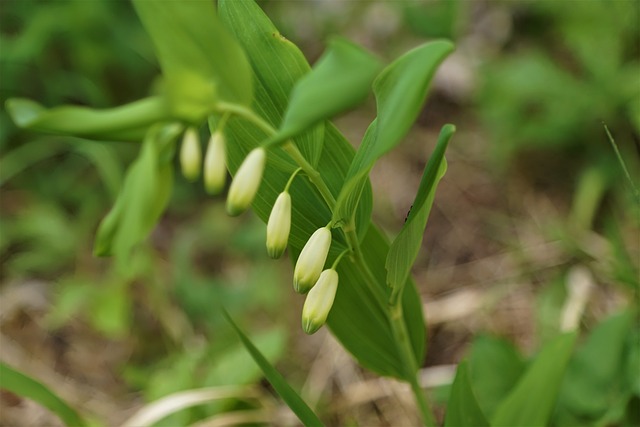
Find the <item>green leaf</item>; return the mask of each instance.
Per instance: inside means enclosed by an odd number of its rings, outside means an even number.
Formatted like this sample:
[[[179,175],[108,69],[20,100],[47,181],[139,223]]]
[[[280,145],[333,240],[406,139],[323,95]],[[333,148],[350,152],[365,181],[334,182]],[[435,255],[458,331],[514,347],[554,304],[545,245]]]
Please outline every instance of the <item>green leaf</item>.
[[[559,398],[559,405],[561,409],[571,412],[575,415],[595,419],[600,417],[618,400],[625,398],[625,393],[621,389],[624,376],[623,369],[624,354],[627,338],[631,333],[633,318],[631,311],[626,311],[617,314],[603,321],[592,331],[587,340],[577,352],[569,364],[562,386]]]
[[[315,65],[312,71],[297,82],[292,92],[291,97],[281,128],[276,136],[272,139],[271,143],[285,140],[318,123],[331,118],[338,114],[356,106],[365,99],[370,90],[371,84],[382,66],[380,61],[374,56],[360,47],[344,39],[334,38],[329,43],[327,50]]]
[[[370,226],[372,200],[370,184],[365,178],[362,199],[356,212],[357,231],[362,240],[363,254],[379,283],[372,284],[383,298],[371,295],[362,272],[346,258],[338,267],[340,282],[334,304],[327,321],[332,332],[363,366],[382,375],[403,378],[404,366],[394,347],[395,343],[386,312],[386,292],[384,261],[388,250],[388,243],[378,229]],[[308,67],[298,49],[278,33],[266,16],[254,2],[221,0],[219,8],[221,19],[236,35],[248,54],[255,71],[256,93],[253,109],[275,127],[281,120],[287,105],[289,92]],[[292,197],[292,225],[289,242],[290,257],[294,262],[309,237],[317,228],[325,226],[331,218],[331,212],[315,188],[304,177],[297,177],[289,190]],[[316,156],[317,169],[334,196],[339,192],[354,154],[353,148],[332,124],[327,123],[320,142],[308,140],[310,144],[302,144],[299,138],[294,139],[307,158]],[[253,204],[254,211],[265,222],[278,195],[284,188],[291,172],[297,167],[283,150],[276,147],[268,152],[267,166],[261,186]],[[269,136],[246,121],[231,117],[224,130],[228,140],[228,166],[233,175],[249,151]],[[412,281],[403,294],[403,310],[416,360],[424,360],[425,336],[421,300]],[[331,263],[347,246],[344,235],[338,230],[334,230],[332,248],[326,263]]]
[[[47,408],[60,417],[61,420],[68,426],[86,426],[87,424],[80,416],[77,412],[47,387],[34,379],[14,369],[0,361],[0,388],[32,400]]]
[[[403,286],[406,282],[413,264],[419,251],[427,221],[435,196],[436,187],[446,170],[446,161],[444,154],[449,141],[455,131],[455,126],[446,124],[442,129],[435,149],[426,166],[413,204],[406,221],[399,234],[393,242],[386,259],[385,266],[387,270],[387,282],[392,289],[391,301],[401,293]]]
[[[106,109],[97,109],[75,106],[62,106],[48,109],[33,101],[21,98],[13,98],[6,101],[6,108],[12,119],[19,127],[41,132],[82,137],[101,140],[141,141],[149,126],[156,122],[169,119],[169,110],[162,97],[150,97],[118,107]]]
[[[467,362],[463,362],[458,365],[456,377],[453,384],[449,400],[447,404],[447,408],[444,427],[488,427],[489,424],[480,408],[472,388],[469,376]]]
[[[483,335],[475,337],[467,359],[469,364],[472,384],[477,396],[478,402],[484,414],[490,417],[503,399],[513,388],[525,370],[525,364],[522,357],[512,343],[504,339]],[[501,373],[496,376],[496,372]]]
[[[134,0],[133,4],[145,28],[152,38],[166,80],[168,100],[175,115],[196,123],[204,119],[215,106],[217,99],[238,104],[249,105],[253,97],[251,69],[243,50],[218,20],[213,3],[204,1],[160,1]]]
[[[376,161],[393,148],[402,140],[418,116],[426,96],[429,85],[438,66],[453,49],[453,44],[447,41],[434,41],[418,47],[406,53],[384,69],[374,82],[374,91],[377,103],[378,116],[370,125],[351,165],[345,182],[339,194],[333,220],[339,221],[352,216],[359,201],[365,179]]]
[[[139,156],[129,169],[125,178],[123,187],[113,207],[101,223],[98,230],[93,252],[99,256],[110,255],[115,252],[123,260],[127,259],[131,248],[147,236],[163,212],[170,197],[173,179],[173,166],[171,161],[176,139],[182,130],[182,126],[175,124],[157,125],[150,129],[143,143]]]
[[[546,425],[556,402],[563,376],[573,349],[577,334],[573,332],[561,335],[544,346],[540,353],[531,364],[516,386],[498,407],[493,417],[491,425],[496,426],[514,427],[519,426],[541,426]]]
[[[289,97],[297,81],[310,71],[310,67],[301,51],[292,43],[279,33],[277,29],[256,3],[252,1],[219,0],[220,19],[236,37],[246,52],[254,72],[255,99],[252,108],[274,128],[279,128],[289,103]],[[294,138],[295,144],[311,164],[316,166],[323,148],[324,125],[320,124]],[[270,153],[271,159],[280,169],[293,172],[297,167],[283,152]],[[258,133],[253,136],[261,142],[268,136]]]
[[[289,407],[304,424],[306,426],[323,426],[322,422],[312,410],[291,387],[282,376],[269,362],[242,331],[231,318],[229,314],[224,309],[223,314],[238,336],[247,350],[262,370],[266,378],[276,391],[282,398]]]

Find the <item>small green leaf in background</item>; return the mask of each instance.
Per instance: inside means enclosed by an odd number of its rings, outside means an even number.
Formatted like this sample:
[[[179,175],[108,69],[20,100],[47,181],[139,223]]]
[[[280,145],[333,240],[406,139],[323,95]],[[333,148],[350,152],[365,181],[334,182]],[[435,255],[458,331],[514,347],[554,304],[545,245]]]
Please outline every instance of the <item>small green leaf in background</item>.
[[[291,387],[282,376],[269,362],[235,323],[227,312],[223,311],[224,315],[254,360],[261,368],[266,378],[276,391],[290,408],[306,426],[321,426],[324,425],[313,411]]]
[[[459,364],[448,402],[444,426],[447,427],[489,427],[489,424],[479,406],[471,385],[468,370],[468,362],[465,361]]]
[[[0,361],[0,389],[7,390],[17,395],[25,397],[38,403],[55,413],[68,426],[86,426],[87,424],[78,413],[48,388],[41,383],[12,368],[4,363]]]
[[[418,47],[406,53],[386,67],[374,81],[374,90],[377,106],[377,117],[369,127],[347,173],[347,177],[339,194],[333,220],[338,221],[351,217],[357,205],[368,173],[378,159],[397,145],[404,137],[415,121],[423,105],[431,81],[437,68],[447,55],[453,51],[453,44],[447,41],[434,41]]]
[[[420,249],[428,217],[433,203],[438,182],[443,176],[446,170],[446,161],[444,154],[450,140],[456,128],[452,125],[445,125],[442,129],[435,149],[426,166],[411,210],[399,234],[391,245],[385,264],[387,271],[387,282],[392,289],[391,301],[402,292],[403,287],[409,277],[410,271]]]
[[[631,332],[633,317],[630,310],[617,314],[601,322],[591,333],[584,344],[580,347],[569,364],[558,399],[559,418],[571,413],[572,418],[593,421],[601,417],[612,407],[617,403],[624,407],[632,390],[622,390],[625,377],[623,362],[627,339]]]
[[[204,119],[208,115],[218,99],[229,102],[249,105],[253,98],[253,89],[250,65],[242,49],[217,18],[213,2],[201,1],[158,1],[134,0],[133,4],[145,28],[153,40],[164,75],[169,104],[176,116],[196,123]]]
[[[91,139],[139,142],[144,136],[149,126],[156,122],[169,119],[169,111],[164,99],[160,97],[150,97],[121,106],[107,109],[95,109],[78,106],[61,106],[49,109],[29,99],[15,98],[7,100],[6,108],[12,119],[19,127],[41,132],[90,138]]]
[[[335,38],[330,41],[326,51],[315,65],[311,72],[297,82],[293,90],[280,131],[274,139],[278,141],[284,140],[319,122],[330,119],[338,114],[356,106],[364,100],[371,89],[371,85],[382,66],[381,62],[374,56],[360,47],[346,40],[339,38]]]
[[[470,370],[472,386],[476,392],[477,400],[484,413],[489,419],[506,395],[512,390],[525,369],[525,363],[521,355],[511,342],[504,339],[486,335],[479,335],[474,340],[467,358]]]
[[[577,336],[576,332],[563,334],[546,344],[522,376],[515,387],[499,406],[492,418],[492,426],[516,427],[541,426],[547,425],[557,397]],[[499,376],[500,370],[496,370],[491,374]]]

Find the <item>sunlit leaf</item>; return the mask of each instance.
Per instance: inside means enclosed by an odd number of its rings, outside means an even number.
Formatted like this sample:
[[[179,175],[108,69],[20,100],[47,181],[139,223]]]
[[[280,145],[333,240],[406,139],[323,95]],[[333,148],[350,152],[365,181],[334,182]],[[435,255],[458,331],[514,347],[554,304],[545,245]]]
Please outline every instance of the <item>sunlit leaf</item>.
[[[382,64],[374,56],[358,46],[344,39],[334,38],[329,43],[327,50],[315,65],[312,71],[297,82],[293,90],[289,104],[285,114],[284,120],[278,133],[272,141],[280,141],[288,138],[315,124],[331,118],[344,111],[354,107],[365,99],[370,90],[371,85]]]
[[[145,28],[153,40],[165,79],[166,88],[173,113],[179,117],[197,122],[205,118],[211,111],[218,99],[239,104],[250,105],[253,95],[251,69],[243,50],[218,20],[213,2],[199,1],[160,1],[134,0],[133,4]]]
[[[409,214],[399,234],[393,242],[387,256],[385,266],[387,270],[387,282],[392,289],[392,298],[402,292],[402,288],[409,276],[411,268],[416,258],[421,246],[423,234],[435,195],[436,187],[446,170],[446,161],[444,154],[449,141],[455,130],[454,125],[445,125],[442,130],[436,147],[425,168],[416,196]]]
[[[456,377],[452,386],[450,397],[448,401],[444,427],[486,427],[490,426],[479,406],[470,382],[467,362],[463,362],[458,365]]]
[[[60,417],[61,420],[68,426],[86,426],[87,424],[73,408],[72,408],[57,395],[44,385],[36,380],[16,370],[0,361],[0,388],[32,400],[47,408]]]
[[[247,350],[262,370],[266,378],[280,396],[304,424],[306,426],[323,426],[322,422],[312,410],[291,387],[282,376],[269,362],[235,323],[226,311],[224,311],[225,317],[233,328]]]

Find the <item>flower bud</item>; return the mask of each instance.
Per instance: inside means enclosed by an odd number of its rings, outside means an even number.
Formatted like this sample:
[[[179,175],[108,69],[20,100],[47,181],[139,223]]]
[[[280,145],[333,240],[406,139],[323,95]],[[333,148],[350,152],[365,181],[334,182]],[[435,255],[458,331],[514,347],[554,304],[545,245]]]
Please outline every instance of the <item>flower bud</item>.
[[[260,185],[266,162],[266,153],[264,148],[259,147],[252,150],[245,159],[238,170],[234,178],[230,187],[226,205],[227,211],[231,216],[237,216],[246,210],[254,199]]]
[[[302,316],[302,326],[305,333],[310,334],[314,333],[323,326],[325,322],[333,304],[337,289],[339,278],[337,271],[333,269],[328,269],[323,271],[314,287],[309,291],[303,307]]]
[[[315,231],[309,239],[301,252],[296,264],[294,272],[294,289],[300,293],[306,293],[314,286],[323,269],[331,244],[331,232],[328,227],[324,227]]]
[[[190,181],[194,181],[199,177],[201,168],[202,158],[200,143],[198,133],[196,129],[191,127],[185,131],[182,142],[180,152],[180,161],[182,172],[185,178]]]
[[[278,196],[272,210],[267,225],[267,232],[266,243],[268,255],[272,258],[277,259],[283,254],[287,246],[291,223],[291,197],[289,193],[285,191]]]
[[[204,163],[204,184],[207,192],[214,195],[219,194],[224,189],[227,172],[225,164],[225,138],[221,131],[217,131],[210,137]]]

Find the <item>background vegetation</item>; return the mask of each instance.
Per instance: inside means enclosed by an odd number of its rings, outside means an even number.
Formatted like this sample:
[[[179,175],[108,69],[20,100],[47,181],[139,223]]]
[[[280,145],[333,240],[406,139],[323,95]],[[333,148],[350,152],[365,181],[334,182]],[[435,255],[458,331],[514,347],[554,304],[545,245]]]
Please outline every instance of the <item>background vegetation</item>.
[[[457,51],[442,66],[420,120],[402,147],[373,169],[376,220],[392,233],[400,228],[441,125],[450,121],[459,129],[448,152],[449,169],[440,186],[414,275],[423,298],[429,330],[428,353],[422,376],[437,401],[445,401],[456,363],[467,357],[482,409],[489,414],[538,350],[563,330],[578,328],[582,332],[552,418],[554,425],[631,425],[640,422],[640,340],[637,317],[640,255],[640,211],[637,193],[640,160],[640,5],[636,0],[563,2],[437,1],[400,2],[348,1],[261,2],[280,30],[303,49],[311,63],[321,54],[327,35],[341,34],[367,46],[387,60],[429,38],[448,37],[457,43]],[[29,133],[16,128],[0,110],[0,360],[42,381],[75,407],[108,425],[118,425],[146,403],[175,392],[200,387],[258,383],[261,375],[212,301],[222,301],[281,372],[332,425],[412,425],[416,420],[407,390],[363,372],[325,331],[309,338],[301,333],[299,321],[302,299],[290,292],[291,263],[269,261],[264,248],[265,226],[251,214],[232,219],[225,214],[222,199],[208,197],[202,188],[178,178],[170,207],[146,244],[131,260],[135,272],[122,276],[108,260],[91,256],[95,229],[113,201],[136,147]],[[50,106],[67,103],[107,107],[132,101],[152,92],[158,69],[150,42],[128,2],[74,0],[50,2],[4,1],[0,10],[0,98],[30,97]],[[26,399],[4,391],[0,396],[0,425],[51,425],[56,417]],[[236,400],[177,412],[157,425],[181,425],[247,405]],[[373,100],[365,108],[341,118],[336,124],[353,141],[359,141],[373,115]],[[607,124],[630,174],[628,180],[602,125]]]

